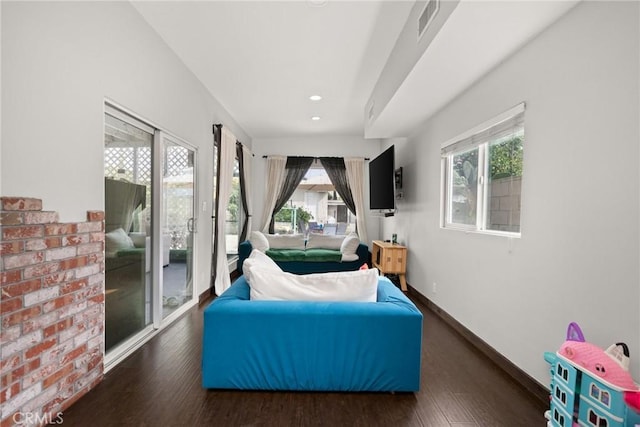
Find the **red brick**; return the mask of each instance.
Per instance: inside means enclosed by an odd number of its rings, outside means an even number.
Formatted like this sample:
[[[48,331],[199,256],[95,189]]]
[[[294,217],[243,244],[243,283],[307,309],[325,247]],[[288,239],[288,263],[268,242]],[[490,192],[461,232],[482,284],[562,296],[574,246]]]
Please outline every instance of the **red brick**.
[[[102,221],[106,218],[105,217],[104,211],[88,211],[87,214],[87,220],[91,222],[98,221]]]
[[[66,365],[61,369],[57,371],[53,374],[43,380],[43,389],[47,388],[54,384],[58,381],[63,377],[67,375],[73,371],[74,367],[72,363]]]
[[[97,303],[101,303],[104,302],[104,294],[100,294],[89,298],[89,302],[90,301]]]
[[[11,240],[16,240],[28,238],[43,237],[43,227],[39,225],[30,225],[28,226],[19,226],[3,227],[2,232],[2,241]]]
[[[19,393],[20,391],[20,384],[21,383],[17,382],[4,389],[0,392],[0,404],[5,402],[13,396]]]
[[[66,271],[48,275],[43,277],[43,285],[47,287],[53,285],[59,284],[73,280],[75,277],[75,273],[72,271]]]
[[[1,197],[0,199],[2,210],[7,211],[38,211],[42,210],[42,200],[40,199],[19,197]]]
[[[64,364],[72,361],[79,357],[87,352],[87,346],[86,344],[82,344],[81,346],[71,351],[63,356],[60,362],[62,364]]]
[[[20,225],[24,223],[23,213],[19,212],[0,212],[0,225],[6,226],[15,225]]]
[[[68,328],[73,325],[73,318],[67,318],[53,325],[44,328],[43,333],[44,338],[47,338],[58,333],[59,332]]]
[[[38,316],[42,313],[42,309],[39,305],[21,310],[2,317],[2,326],[6,328],[17,324],[22,323],[27,320]]]
[[[87,285],[87,279],[81,279],[83,280],[78,280],[62,284],[60,287],[60,291],[62,294],[66,294],[72,292],[85,288]]]
[[[20,417],[22,416],[21,412],[17,411],[11,414],[10,414],[5,418],[0,421],[0,427],[15,427],[14,416],[15,418],[16,419],[21,419]]]
[[[105,240],[105,236],[104,233],[100,232],[95,232],[97,233],[90,233],[90,241],[93,242],[101,242]]]
[[[23,306],[22,298],[18,297],[19,298],[5,299],[0,300],[0,312],[3,314],[12,313],[22,308]]]
[[[25,268],[23,272],[24,278],[30,278],[39,277],[52,274],[58,272],[60,269],[60,264],[57,262],[51,262],[53,263],[41,264]]]
[[[17,368],[13,369],[13,370],[2,377],[1,384],[3,388],[9,384],[15,381],[19,380],[26,374],[40,367],[40,358],[35,359],[31,360]]]
[[[36,239],[26,241],[25,249],[28,250],[34,251],[47,249],[60,247],[63,240],[59,237],[48,237],[50,238]]]
[[[46,350],[52,347],[57,344],[57,339],[49,339],[38,344],[32,347],[25,352],[25,358],[30,359],[37,356]]]
[[[4,286],[2,289],[2,298],[11,298],[20,296],[33,291],[37,290],[41,288],[41,279],[32,279],[34,280],[25,281],[18,283]]]
[[[0,360],[0,371],[4,372],[6,370],[16,368],[21,362],[21,358],[19,354],[18,355],[14,355],[9,357],[5,359]]]
[[[90,359],[87,365],[87,371],[91,371],[95,368],[102,365],[103,359],[103,358],[102,354],[94,354]]]
[[[43,308],[46,313],[53,311],[65,306],[73,303],[75,299],[73,294],[69,294],[63,296],[47,302],[43,304]]]
[[[83,243],[87,243],[91,240],[90,239],[89,235],[85,234],[82,234],[78,235],[71,235],[62,237],[62,245],[65,246],[75,246]]]
[[[22,280],[22,270],[12,270],[14,271],[10,271],[0,272],[0,283],[3,287],[7,284],[14,283],[19,281]]]
[[[49,236],[56,235],[60,235],[77,234],[77,223],[60,223],[58,224],[46,224],[44,227],[44,235]]]
[[[22,254],[6,256],[3,260],[5,269],[9,269],[22,268],[28,266],[41,263],[44,259],[44,252],[28,252]]]
[[[80,267],[86,266],[87,264],[87,259],[86,255],[81,257],[77,257],[64,260],[60,261],[59,264],[60,270],[68,270]]]
[[[12,242],[2,242],[0,245],[0,255],[17,254],[24,252],[24,242],[20,241],[16,241]]]
[[[47,224],[58,223],[59,219],[57,212],[45,211],[38,212],[28,212],[24,214],[24,220],[25,224]]]

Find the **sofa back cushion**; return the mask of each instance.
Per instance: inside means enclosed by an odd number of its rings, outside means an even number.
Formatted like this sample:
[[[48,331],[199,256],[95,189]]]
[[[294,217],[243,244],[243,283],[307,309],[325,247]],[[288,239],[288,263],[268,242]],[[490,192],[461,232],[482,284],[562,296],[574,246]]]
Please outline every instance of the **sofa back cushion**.
[[[277,235],[267,234],[265,236],[268,241],[269,245],[269,249],[292,249],[305,250],[305,244],[304,235],[300,234],[296,235]]]
[[[264,253],[269,249],[269,242],[266,237],[262,232],[258,231],[251,231],[249,235],[249,240],[253,249],[256,249]]]
[[[344,239],[344,236],[326,235],[322,235],[318,234],[310,233],[307,240],[306,249],[323,249],[340,250],[342,243]]]
[[[377,296],[378,270],[374,269],[340,272],[299,275],[275,270],[275,269],[259,265],[255,265],[250,268],[250,273],[244,273],[250,286],[250,300],[304,301],[361,302],[375,302]]]

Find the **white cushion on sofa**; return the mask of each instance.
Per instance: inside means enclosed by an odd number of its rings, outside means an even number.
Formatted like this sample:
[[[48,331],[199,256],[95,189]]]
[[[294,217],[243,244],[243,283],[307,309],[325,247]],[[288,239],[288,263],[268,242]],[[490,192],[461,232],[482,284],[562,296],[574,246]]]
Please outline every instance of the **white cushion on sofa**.
[[[253,276],[252,275],[252,271],[256,268],[261,268],[278,272],[282,272],[279,266],[268,256],[262,252],[256,249],[252,249],[250,256],[245,259],[243,265],[243,272],[248,283],[251,284]]]
[[[268,241],[269,247],[271,249],[292,249],[305,250],[305,246],[304,235],[277,235],[267,234],[265,236]]]
[[[341,245],[340,250],[343,255],[348,254],[356,254],[356,252],[360,243],[359,236],[355,233],[351,233],[345,237]]]
[[[306,246],[307,249],[319,248],[324,249],[336,250],[340,250],[342,243],[344,239],[344,236],[324,235],[309,233],[308,240]]]
[[[251,270],[251,282],[247,276],[250,286],[250,300],[257,300],[323,301],[366,302],[375,302],[377,297],[378,270],[374,269],[301,275],[278,271],[267,267],[255,265]]]
[[[252,248],[264,252],[269,249],[269,242],[266,237],[262,232],[258,231],[251,231],[249,237],[249,241],[251,244]]]
[[[129,249],[134,248],[134,244],[130,237],[126,233],[122,228],[118,228],[105,234],[105,257],[115,257],[118,251],[124,249]]]

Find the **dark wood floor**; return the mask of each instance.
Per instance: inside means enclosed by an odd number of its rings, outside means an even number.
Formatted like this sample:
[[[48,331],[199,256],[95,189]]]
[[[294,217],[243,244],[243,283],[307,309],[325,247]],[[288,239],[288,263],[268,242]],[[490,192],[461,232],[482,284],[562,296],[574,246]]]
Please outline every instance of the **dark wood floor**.
[[[213,391],[203,389],[200,384],[200,369],[202,322],[202,308],[192,310],[108,373],[103,382],[64,412],[64,426],[205,426],[457,426],[543,426],[545,407],[505,374],[491,361],[479,353],[433,312],[416,302],[424,315],[421,388],[419,393],[322,393],[288,392]]]

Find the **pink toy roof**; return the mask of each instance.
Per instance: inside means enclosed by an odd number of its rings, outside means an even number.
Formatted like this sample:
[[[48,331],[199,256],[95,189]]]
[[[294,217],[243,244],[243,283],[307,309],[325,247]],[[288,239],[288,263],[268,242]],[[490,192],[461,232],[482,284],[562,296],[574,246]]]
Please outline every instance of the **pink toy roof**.
[[[638,387],[633,380],[629,372],[617,361],[608,354],[602,349],[595,345],[587,342],[569,340],[564,342],[558,351],[558,354],[575,366],[580,368],[614,389],[634,391],[638,390]]]

